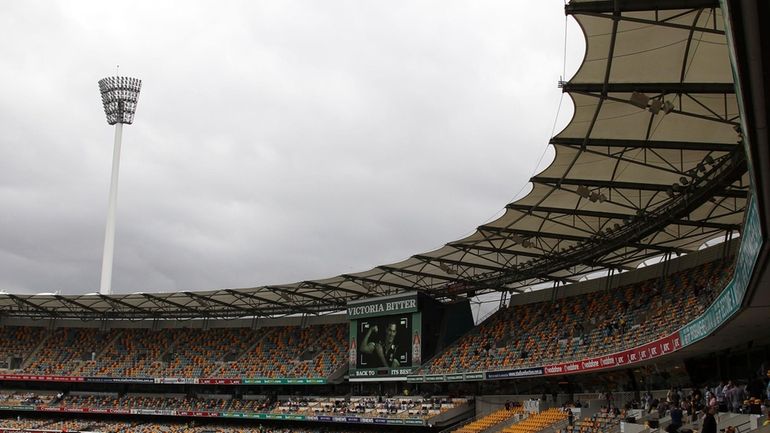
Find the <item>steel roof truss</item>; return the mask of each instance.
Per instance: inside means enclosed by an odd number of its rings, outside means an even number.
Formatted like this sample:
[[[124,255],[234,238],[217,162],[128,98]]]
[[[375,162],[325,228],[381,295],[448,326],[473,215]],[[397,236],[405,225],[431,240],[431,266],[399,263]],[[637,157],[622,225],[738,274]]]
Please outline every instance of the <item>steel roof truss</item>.
[[[268,286],[271,290],[284,292],[291,295],[313,300],[331,306],[341,306],[345,304],[345,302],[336,296],[329,294],[328,290],[320,290],[328,296],[325,298],[320,297],[299,291],[303,288],[307,288],[317,290],[322,289],[311,284],[308,284],[311,282],[303,282],[298,285],[294,291],[283,287],[275,286]]]
[[[353,290],[346,288],[341,287],[312,281],[303,281],[300,285],[306,285],[311,286],[318,289],[322,289],[328,293],[330,291],[337,291],[346,293],[357,296],[366,296],[367,293]]]
[[[630,148],[676,150],[714,152],[729,152],[735,149],[735,144],[696,142],[646,140],[610,139],[591,138],[586,142],[584,138],[555,137],[550,140],[550,144],[572,147],[592,147],[615,148]]]
[[[188,291],[186,292],[182,292],[186,295],[199,300],[201,305],[208,309],[210,307],[205,303],[214,303],[227,308],[228,309],[237,310],[245,313],[254,314],[253,310],[243,308],[234,304],[224,302],[217,299],[213,298],[213,296],[203,296],[199,294],[192,292]],[[226,312],[226,310],[219,310],[216,312]]]
[[[565,5],[565,13],[570,14],[575,14],[589,12],[597,13],[619,11],[629,12],[636,11],[664,10],[694,9],[719,7],[719,2],[715,0],[596,0],[598,1],[575,2],[571,2]]]
[[[735,120],[725,119],[721,118],[721,116],[708,116],[701,114],[684,111],[681,110],[681,101],[680,103],[680,109],[674,108],[670,113],[706,120],[727,124],[735,126],[739,126],[739,122]],[[601,101],[606,100],[619,103],[633,105],[630,100],[612,96],[598,92],[593,92],[577,90],[570,90],[570,93],[573,93],[597,98]],[[682,95],[682,93],[660,93],[662,94],[650,96],[651,100],[666,95]],[[590,84],[592,86],[600,86],[602,85]],[[723,93],[721,92],[713,92],[716,93]],[[641,107],[639,110],[643,110]]]
[[[103,315],[107,312],[100,311],[93,308],[85,305],[74,300],[60,295],[56,295],[55,298],[64,303],[69,304],[82,309],[89,311],[98,315]],[[76,311],[75,309],[70,311]]]
[[[509,209],[523,211],[535,217],[546,219],[553,221],[547,214],[556,214],[578,216],[583,216],[621,220],[635,217],[635,215],[586,210],[576,209],[567,209],[548,207],[540,207],[535,209],[531,209],[527,206],[513,203],[506,206]],[[740,227],[740,225],[734,224],[717,223],[708,221],[686,220],[679,219],[671,224],[687,226],[700,227],[724,230],[734,230]],[[541,212],[547,215],[537,215]]]
[[[232,289],[225,289],[225,291],[234,295],[238,297],[245,297],[251,299],[260,301],[263,303],[275,305],[279,306],[286,309],[282,311],[287,314],[288,314],[297,310],[304,313],[314,315],[318,314],[303,307],[298,306],[294,305],[294,306],[275,300],[271,300],[251,293],[241,292],[236,291]]]
[[[365,283],[372,284],[377,286],[384,285],[397,288],[406,291],[410,291],[415,289],[415,287],[398,283],[384,281],[376,279],[365,277],[356,276],[349,274],[343,274],[340,276],[357,284]],[[411,282],[411,281],[402,277],[398,276],[398,278]],[[366,286],[362,285],[360,286],[368,290]]]
[[[622,15],[618,18],[615,15],[609,14],[590,12],[576,12],[575,14],[609,19],[619,19],[620,21],[624,21],[651,25],[684,30],[692,30],[699,32],[721,35],[725,35],[724,31],[708,27],[699,27],[669,22],[669,19],[665,20],[653,20]],[[694,12],[693,11],[689,11],[679,16]]]
[[[466,268],[474,268],[488,270],[499,270],[501,266],[492,266],[483,264],[464,262],[465,261],[446,259],[444,258],[432,257],[418,254],[413,256],[415,258],[423,261],[427,263],[433,264],[432,262],[437,262],[449,264]]]
[[[138,306],[127,303],[116,297],[108,296],[101,294],[97,295],[104,301],[111,305],[111,306],[117,310],[120,310],[114,306],[118,305],[130,308],[130,309],[141,312],[143,315],[152,316],[157,314],[157,312],[153,310],[149,310],[142,308]]]
[[[147,293],[142,293],[141,295],[149,300],[163,311],[167,310],[161,305],[169,305],[192,313],[199,314],[203,313],[201,317],[207,316],[208,311],[203,311],[169,300],[164,297],[157,296]]]
[[[405,274],[418,277],[418,281],[421,281],[425,279],[434,279],[443,281],[458,282],[458,278],[421,271],[416,271],[409,269],[405,268],[401,269],[383,265],[384,266],[378,266],[378,268],[389,273],[400,274]],[[432,286],[436,284],[428,284],[428,286]]]
[[[8,296],[11,299],[20,307],[25,306],[32,309],[54,317],[58,316],[58,312],[55,310],[45,308],[26,299],[12,294],[7,294],[4,296]],[[25,308],[21,308],[22,310]]]

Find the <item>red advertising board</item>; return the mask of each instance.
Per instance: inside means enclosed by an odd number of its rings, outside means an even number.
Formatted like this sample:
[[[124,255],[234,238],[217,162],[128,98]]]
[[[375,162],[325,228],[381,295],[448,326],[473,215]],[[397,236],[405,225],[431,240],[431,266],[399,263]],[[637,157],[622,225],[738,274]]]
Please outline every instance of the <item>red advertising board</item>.
[[[86,378],[82,377],[56,376],[48,375],[40,375],[18,374],[0,374],[0,380],[19,381],[39,381],[62,382],[84,382]]]
[[[640,362],[667,354],[675,351],[681,348],[681,339],[679,333],[677,332],[668,336],[647,344],[638,347],[613,354],[565,363],[546,365],[543,372],[547,375],[560,375],[577,373],[597,370],[617,367]]]

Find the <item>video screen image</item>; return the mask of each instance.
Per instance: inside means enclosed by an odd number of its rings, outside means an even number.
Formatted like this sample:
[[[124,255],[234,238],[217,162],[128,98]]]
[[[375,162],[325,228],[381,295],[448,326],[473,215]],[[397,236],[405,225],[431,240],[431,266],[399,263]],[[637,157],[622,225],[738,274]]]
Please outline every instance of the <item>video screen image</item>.
[[[410,366],[412,361],[411,356],[412,352],[411,339],[412,331],[411,314],[371,318],[358,320],[357,341],[357,350],[356,369],[382,368],[394,368]]]

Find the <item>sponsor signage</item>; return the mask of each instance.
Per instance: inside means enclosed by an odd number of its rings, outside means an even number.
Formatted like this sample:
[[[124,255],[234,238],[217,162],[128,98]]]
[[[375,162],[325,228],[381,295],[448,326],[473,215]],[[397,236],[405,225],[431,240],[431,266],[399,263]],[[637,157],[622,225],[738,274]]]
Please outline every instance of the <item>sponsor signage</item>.
[[[63,382],[84,382],[86,378],[82,377],[54,376],[48,375],[40,375],[18,374],[0,374],[0,380],[15,381],[40,381]]]
[[[226,385],[230,385],[241,384],[241,379],[225,378],[203,378],[198,380],[198,384],[207,384]]]
[[[406,376],[412,373],[417,368],[413,367],[404,367],[400,368],[396,368],[386,369],[381,368],[377,369],[359,369],[350,371],[349,374],[351,378],[374,377],[379,376],[402,377]]]
[[[243,384],[257,384],[261,385],[268,384],[292,384],[290,385],[299,384],[325,384],[327,379],[319,378],[291,378],[293,379],[285,378],[246,378],[242,379],[233,379],[237,381],[232,384],[240,383]]]
[[[685,325],[680,331],[683,346],[689,345],[711,334],[740,309],[762,245],[762,234],[758,219],[758,212],[755,200],[752,198],[748,206],[745,227],[736,261],[735,270],[733,278],[712,304],[697,318]]]
[[[157,383],[155,378],[127,377],[85,377],[85,382],[102,383]]]
[[[425,381],[425,376],[423,375],[414,375],[412,376],[408,376],[407,378],[407,382],[410,383],[421,383]]]
[[[403,296],[393,297],[386,297],[374,300],[359,302],[348,303],[347,310],[348,318],[351,320],[370,317],[382,316],[418,312],[418,305],[417,292]]]
[[[82,407],[82,408],[71,407],[19,406],[0,406],[0,410],[11,410],[15,411],[24,410],[47,412],[86,413],[165,416],[204,417],[211,418],[215,417],[232,418],[244,418],[268,420],[313,421],[364,424],[419,425],[425,425],[425,420],[418,418],[399,419],[383,418],[374,418],[354,416],[327,416],[323,415],[313,416],[308,416],[292,414],[231,412],[189,411],[149,409],[109,409]]]
[[[613,354],[571,362],[543,366],[544,375],[563,375],[616,367],[643,361],[661,356],[678,350],[683,346],[678,332],[653,342],[631,349]]]
[[[326,378],[252,378],[248,379],[234,378],[173,378],[127,377],[80,377],[41,375],[17,374],[0,374],[0,381],[36,381],[57,382],[120,383],[159,384],[204,384],[227,385],[250,384],[270,384],[293,385],[322,384],[327,384]],[[411,372],[412,368],[407,371]]]
[[[482,381],[489,378],[484,376],[487,374],[492,374],[493,379],[497,379],[511,377],[525,377],[529,375],[522,372],[533,372],[532,376],[543,375],[540,368],[536,368],[534,369],[524,369],[520,372],[517,370],[509,370],[498,372],[491,372],[487,373],[483,372],[459,373],[442,375],[412,375],[407,377],[407,382],[412,383],[435,382],[478,381]]]
[[[119,414],[130,414],[132,410],[126,409],[101,409],[83,408],[61,407],[47,407],[39,406],[34,410],[45,412],[56,412],[79,413],[96,413]]]
[[[518,369],[510,370],[496,371],[486,372],[486,376],[487,380],[514,378],[527,377],[543,376],[543,367],[536,367],[534,368]]]
[[[219,413],[217,412],[199,411],[174,411],[176,415],[181,416],[204,417],[218,417]]]
[[[155,378],[153,383],[162,384],[198,384],[198,378],[179,378],[171,377],[169,378]]]
[[[421,419],[406,419],[405,422],[406,425],[424,425],[424,421]]]
[[[476,372],[474,373],[464,373],[464,380],[469,381],[484,380],[484,373],[482,372]]]
[[[0,410],[10,410],[15,411],[19,410],[26,411],[31,411],[35,410],[35,406],[26,405],[12,406],[4,405],[0,405]]]

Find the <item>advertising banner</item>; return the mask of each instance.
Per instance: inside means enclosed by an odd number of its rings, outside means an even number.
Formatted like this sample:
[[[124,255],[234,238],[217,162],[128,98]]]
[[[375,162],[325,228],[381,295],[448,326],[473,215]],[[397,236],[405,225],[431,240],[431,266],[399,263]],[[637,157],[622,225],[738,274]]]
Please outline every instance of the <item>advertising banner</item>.
[[[762,235],[758,217],[758,209],[753,197],[748,205],[744,229],[735,266],[735,270],[733,278],[712,304],[707,309],[703,314],[686,325],[680,331],[683,346],[689,345],[711,334],[740,309],[751,278],[762,243]]]
[[[218,417],[219,413],[217,412],[199,411],[174,411],[177,416],[181,416],[202,417]]]
[[[418,307],[417,292],[408,294],[395,296],[382,297],[377,299],[348,303],[347,310],[348,319],[352,320],[371,317],[384,316],[411,313],[418,311]]]
[[[517,369],[510,370],[496,371],[486,372],[486,379],[490,380],[499,379],[530,377],[542,376],[544,373],[542,367],[537,367],[533,368]]]
[[[34,411],[36,407],[29,405],[22,405],[16,406],[4,405],[0,405],[0,410],[21,411]]]
[[[62,382],[84,382],[86,378],[82,377],[54,376],[50,375],[40,375],[18,374],[0,374],[0,380],[13,381],[39,381]]]
[[[227,385],[232,385],[241,384],[241,379],[225,378],[203,378],[198,380],[198,384],[206,384]]]
[[[294,378],[290,379],[286,378],[245,378],[243,379],[231,379],[239,382],[233,382],[233,384],[239,383],[244,384],[274,385],[277,384],[285,385],[312,384],[326,384],[326,379],[320,378]]]
[[[545,375],[560,375],[578,373],[622,366],[628,364],[639,362],[654,358],[679,350],[682,346],[681,340],[678,332],[658,340],[635,348],[604,356],[590,358],[578,361],[548,365],[543,368]]]

